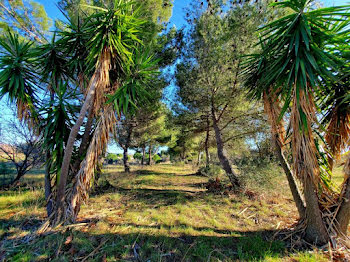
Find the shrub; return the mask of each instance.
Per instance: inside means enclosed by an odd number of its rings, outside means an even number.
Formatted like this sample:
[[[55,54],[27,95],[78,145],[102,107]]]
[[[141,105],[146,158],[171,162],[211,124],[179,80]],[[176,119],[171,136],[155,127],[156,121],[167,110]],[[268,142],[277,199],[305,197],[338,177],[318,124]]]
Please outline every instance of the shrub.
[[[262,191],[278,190],[280,188],[279,183],[281,180],[277,178],[283,175],[281,168],[275,161],[271,161],[267,159],[263,160],[259,160],[255,158],[245,158],[244,160],[237,164],[237,167],[240,171],[240,177],[244,185],[255,190]]]
[[[222,172],[222,170],[220,166],[213,164],[211,165],[208,166],[210,167],[204,167],[206,166],[199,168],[198,172],[197,170],[197,175],[206,176],[206,177],[215,178],[219,176]]]
[[[133,156],[134,159],[137,160],[142,160],[142,153],[138,152],[135,152],[135,154]]]
[[[108,153],[106,158],[109,164],[112,164],[117,161],[121,159],[121,154]]]
[[[162,160],[162,158],[157,154],[155,154],[152,159],[154,159],[152,160],[156,163],[160,163]]]

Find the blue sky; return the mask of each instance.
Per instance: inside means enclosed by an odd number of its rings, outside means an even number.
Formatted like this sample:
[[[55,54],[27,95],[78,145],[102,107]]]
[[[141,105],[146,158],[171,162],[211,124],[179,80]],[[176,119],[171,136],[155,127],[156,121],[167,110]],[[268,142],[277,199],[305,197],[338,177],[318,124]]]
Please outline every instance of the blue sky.
[[[189,6],[191,0],[174,0],[173,15],[170,21],[170,25],[174,25],[178,28],[182,27],[183,26],[185,22],[183,9]],[[57,18],[62,19],[64,19],[64,16],[62,15],[57,7],[57,2],[59,1],[53,0],[37,0],[37,1],[45,6],[46,11],[48,14],[53,20]]]
[[[184,13],[184,8],[188,7],[191,1],[191,0],[174,0],[173,15],[170,21],[170,25],[174,25],[178,28],[182,27],[185,23],[184,17],[185,11]],[[60,12],[57,7],[56,5],[57,1],[55,0],[37,0],[37,2],[39,2],[45,6],[46,11],[50,17],[54,20],[56,18],[63,19],[64,17]],[[322,1],[319,1],[325,6],[342,5],[350,2],[349,0],[326,0]]]

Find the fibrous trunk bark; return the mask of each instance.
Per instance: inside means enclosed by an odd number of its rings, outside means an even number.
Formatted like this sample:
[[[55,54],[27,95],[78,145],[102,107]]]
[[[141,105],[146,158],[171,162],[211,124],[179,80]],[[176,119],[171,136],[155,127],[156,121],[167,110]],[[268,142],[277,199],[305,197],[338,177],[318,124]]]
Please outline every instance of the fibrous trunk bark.
[[[306,239],[315,244],[324,244],[328,242],[329,236],[322,218],[322,214],[319,205],[317,186],[320,182],[319,167],[317,157],[317,151],[312,131],[311,124],[317,120],[315,114],[316,110],[311,93],[307,94],[302,90],[297,90],[297,86],[295,86],[292,110],[291,115],[291,126],[293,130],[292,135],[292,149],[295,173],[301,179],[303,184],[306,208],[305,212],[306,228]]]
[[[339,210],[336,216],[336,229],[339,235],[346,236],[347,234],[349,224],[350,220],[350,154],[344,166],[345,178],[341,195],[340,206]]]
[[[70,195],[69,204],[66,214],[67,219],[75,221],[80,209],[81,203],[87,199],[89,190],[92,184],[91,182],[94,176],[94,172],[100,156],[105,152],[107,144],[116,124],[116,120],[115,113],[112,106],[109,106],[102,111],[93,134],[85,159],[82,161],[79,172],[75,175],[75,181]]]
[[[275,142],[275,149],[280,163],[284,171],[287,178],[288,182],[293,198],[294,201],[298,210],[299,216],[302,219],[306,218],[305,217],[305,213],[306,209],[304,203],[297,185],[291,169],[283,153],[278,141],[276,139]]]
[[[61,168],[61,172],[59,180],[57,189],[56,204],[56,208],[55,223],[60,223],[65,212],[64,202],[65,200],[65,192],[69,170],[72,154],[74,148],[74,144],[79,131],[88,110],[91,106],[95,106],[98,111],[105,95],[105,90],[108,85],[109,87],[110,53],[106,47],[102,52],[99,58],[97,66],[95,72],[90,81],[88,87],[85,99],[80,111],[79,116],[76,122],[71,130],[66,146],[62,164]]]
[[[79,116],[75,124],[71,130],[68,140],[66,145],[65,152],[61,168],[61,172],[58,186],[57,191],[56,201],[57,215],[57,221],[59,221],[64,211],[65,191],[69,169],[71,159],[75,141],[88,109],[91,105],[93,101],[91,100],[94,96],[95,92],[95,79],[93,79],[83,105],[80,111]]]
[[[224,146],[220,129],[218,125],[217,120],[215,116],[215,112],[213,106],[212,107],[212,116],[213,126],[215,133],[216,142],[217,146],[217,152],[221,165],[229,179],[233,187],[236,188],[240,187],[240,183],[238,178],[234,171],[233,170],[229,162],[229,161],[224,152]]]
[[[88,111],[88,115],[87,122],[85,126],[85,129],[79,149],[78,157],[75,162],[72,169],[76,172],[79,170],[79,167],[82,161],[82,158],[85,154],[90,141],[90,134],[94,118],[94,108],[91,106]]]

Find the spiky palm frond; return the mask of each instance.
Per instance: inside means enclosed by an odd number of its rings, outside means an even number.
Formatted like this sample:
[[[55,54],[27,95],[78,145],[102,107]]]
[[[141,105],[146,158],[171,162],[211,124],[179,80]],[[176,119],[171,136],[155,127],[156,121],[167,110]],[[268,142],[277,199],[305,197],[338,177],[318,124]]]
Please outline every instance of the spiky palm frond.
[[[107,103],[113,103],[115,109],[118,115],[130,113],[133,114],[137,108],[138,105],[146,103],[149,97],[153,92],[152,87],[152,83],[156,80],[155,77],[157,77],[159,73],[157,69],[158,64],[159,60],[155,59],[150,50],[148,50],[139,45],[139,48],[134,50],[132,57],[134,63],[128,64],[125,72],[125,76],[121,80],[121,85],[108,99]]]
[[[139,10],[135,10],[135,5],[130,1],[124,1],[118,0],[113,2],[113,5],[103,8],[91,6],[89,7],[97,10],[97,12],[89,17],[87,22],[84,27],[84,32],[90,36],[87,46],[89,51],[87,57],[90,67],[94,67],[100,55],[107,46],[109,48],[114,62],[114,67],[117,67],[117,71],[122,72],[125,70],[125,64],[132,63],[132,54],[136,43],[142,43],[140,36],[142,35],[141,28],[145,21],[139,18],[140,14]]]
[[[49,91],[52,93],[59,89],[59,83],[63,82],[67,82],[72,76],[71,71],[69,70],[67,58],[66,54],[56,39],[56,35],[55,33],[50,43],[48,43],[40,46],[36,48],[35,53],[37,56],[36,62],[37,66],[40,71],[41,81],[47,83]]]
[[[259,43],[264,46],[262,54],[257,57],[264,57],[266,66],[264,66],[260,60],[256,60],[255,67],[260,78],[254,82],[257,88],[262,89],[270,88],[272,85],[276,88],[280,88],[280,92],[285,101],[282,113],[284,113],[290,105],[293,92],[298,100],[300,91],[322,93],[322,85],[319,85],[319,79],[326,76],[332,77],[332,68],[337,67],[337,58],[322,48],[327,41],[334,35],[325,29],[324,23],[329,23],[340,20],[346,20],[347,15],[348,6],[326,8],[310,10],[311,1],[307,0],[290,0],[276,3],[273,5],[284,8],[288,7],[292,9],[292,13],[267,25],[261,29],[262,38]],[[305,116],[301,113],[300,119],[305,122]],[[327,63],[328,67],[320,66],[320,63]],[[300,128],[306,128],[306,124],[301,124]],[[298,89],[294,92],[294,88]]]
[[[336,81],[332,81],[332,79],[326,79],[322,82],[327,91],[327,96],[321,98],[320,101],[322,111],[325,112],[322,123],[326,128],[325,140],[330,150],[329,163],[330,169],[332,169],[334,164],[334,160],[339,160],[342,151],[346,150],[349,142],[350,136],[350,85],[350,28],[349,30],[350,20],[335,23],[329,26],[329,30],[335,33],[335,37],[329,41],[327,47],[331,53],[337,56],[340,66],[338,70],[332,73],[337,77]]]
[[[265,26],[261,30],[262,37],[259,43],[263,47],[262,54],[251,57],[252,64],[245,69],[249,76],[246,85],[250,87],[255,96],[261,96],[262,92],[272,87],[284,101],[280,119],[292,104],[292,117],[291,121],[294,138],[296,157],[305,157],[306,153],[310,154],[306,162],[294,158],[295,164],[300,163],[310,164],[309,171],[314,174],[317,167],[317,152],[312,134],[312,123],[317,122],[316,115],[316,107],[314,103],[314,95],[319,96],[326,91],[320,83],[320,79],[333,77],[332,71],[338,67],[338,60],[323,48],[329,42],[333,35],[324,25],[334,22],[346,21],[348,6],[325,8],[312,10],[310,0],[289,0],[273,4],[279,7],[292,9],[291,13]],[[299,146],[303,146],[305,150],[303,155]],[[307,139],[299,142],[299,139]]]
[[[69,59],[68,65],[69,71],[73,74],[77,75],[84,74],[88,77],[89,73],[87,67],[86,59],[88,55],[88,50],[87,43],[93,36],[89,35],[85,30],[86,22],[81,21],[80,16],[76,21],[66,16],[68,22],[64,23],[65,29],[57,32],[60,38],[58,39],[57,44],[58,48],[62,50]]]
[[[38,77],[35,73],[34,67],[33,42],[23,40],[16,34],[9,32],[0,39],[0,50],[1,54],[0,59],[0,98],[7,94],[10,103],[16,103],[17,107],[17,112],[19,120],[29,120],[35,118],[35,107],[34,105],[36,101],[35,94],[35,85],[36,87]]]

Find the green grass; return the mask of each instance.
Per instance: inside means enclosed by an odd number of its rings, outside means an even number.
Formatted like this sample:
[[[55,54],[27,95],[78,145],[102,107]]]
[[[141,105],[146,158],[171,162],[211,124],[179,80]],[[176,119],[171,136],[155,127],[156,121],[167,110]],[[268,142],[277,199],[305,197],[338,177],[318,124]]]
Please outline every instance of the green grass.
[[[140,261],[305,261],[321,261],[325,258],[316,252],[304,252],[290,253],[283,242],[271,240],[271,236],[279,229],[286,227],[296,220],[296,211],[290,195],[283,174],[274,183],[268,184],[285,189],[283,194],[271,193],[258,192],[256,198],[250,200],[245,194],[214,194],[206,192],[204,185],[208,178],[192,175],[196,172],[190,166],[156,165],[142,169],[132,166],[132,174],[124,174],[120,166],[107,166],[100,181],[101,185],[107,180],[115,187],[104,192],[96,190],[91,196],[87,205],[83,206],[78,218],[80,226],[68,227],[31,240],[27,237],[45,220],[45,212],[43,194],[43,175],[39,172],[33,172],[25,177],[24,182],[30,187],[16,191],[0,192],[0,240],[3,244],[0,250],[0,255],[5,251],[7,261],[80,261],[85,258],[89,261],[131,261],[138,257]]]

